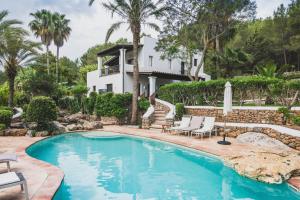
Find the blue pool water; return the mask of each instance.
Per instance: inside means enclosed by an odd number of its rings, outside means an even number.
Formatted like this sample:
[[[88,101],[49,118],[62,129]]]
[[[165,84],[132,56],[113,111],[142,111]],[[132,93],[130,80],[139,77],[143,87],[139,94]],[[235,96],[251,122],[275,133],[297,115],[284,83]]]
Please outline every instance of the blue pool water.
[[[27,149],[27,153],[31,156],[50,163],[59,167],[64,171],[65,175],[64,181],[54,197],[54,200],[98,200],[106,199],[131,200],[139,200],[143,199],[152,200],[194,200],[198,199],[209,200],[220,200],[239,199],[248,200],[252,199],[273,200],[295,200],[300,199],[299,195],[285,184],[277,185],[270,185],[254,181],[241,176],[226,166],[218,159],[207,155],[182,148],[173,145],[151,140],[137,138],[126,136],[120,138],[110,139],[96,139],[86,138],[79,134],[66,134],[41,141],[33,145]]]

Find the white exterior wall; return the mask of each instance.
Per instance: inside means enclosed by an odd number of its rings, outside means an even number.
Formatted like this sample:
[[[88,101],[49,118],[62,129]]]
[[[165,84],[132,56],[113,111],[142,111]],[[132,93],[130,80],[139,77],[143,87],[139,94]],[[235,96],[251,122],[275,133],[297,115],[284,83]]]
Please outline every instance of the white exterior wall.
[[[127,60],[132,57],[132,51],[125,51],[125,59],[122,59],[121,56],[119,58],[120,72],[121,73],[104,76],[100,76],[99,70],[97,70],[87,73],[87,84],[90,93],[93,89],[93,86],[96,86],[96,91],[100,90],[105,90],[107,84],[113,84],[113,93],[123,93],[123,81],[124,83],[124,92],[132,92],[133,78],[132,73],[125,73],[133,71],[133,65],[127,64]],[[138,58],[140,71],[146,71],[150,72],[153,71],[169,73],[177,74],[181,74],[181,59],[172,59],[171,64],[171,68],[168,59],[162,60],[161,57],[162,53],[155,50],[157,40],[153,38],[147,37],[143,37],[141,43],[144,47],[139,48],[139,53]],[[161,85],[172,82],[178,82],[175,80],[171,80],[157,79],[156,85],[157,89]],[[140,76],[140,84],[146,88],[149,83],[148,77]],[[200,76],[206,78],[206,80],[210,80],[210,76],[203,73],[203,66],[199,73]],[[201,57],[201,53],[194,55],[193,61],[195,58],[199,64]],[[152,66],[149,65],[149,56],[153,56]],[[194,66],[191,71],[192,75],[195,73],[196,67]],[[124,67],[124,73],[123,70],[123,60],[125,60]],[[120,56],[122,54],[122,50],[120,50]],[[98,59],[99,64],[102,59]],[[124,81],[122,80],[124,76]]]

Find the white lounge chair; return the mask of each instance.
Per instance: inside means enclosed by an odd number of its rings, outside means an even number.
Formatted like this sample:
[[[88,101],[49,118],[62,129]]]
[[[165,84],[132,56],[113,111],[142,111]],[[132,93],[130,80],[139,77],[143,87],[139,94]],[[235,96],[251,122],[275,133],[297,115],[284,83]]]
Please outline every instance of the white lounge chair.
[[[27,188],[27,184],[25,179],[21,173],[12,172],[8,172],[6,173],[0,174],[0,189],[8,188],[11,187],[19,185],[21,186],[21,190],[23,191],[24,189],[25,193],[25,199],[28,200],[29,200],[28,190]]]
[[[186,128],[184,128],[181,130],[183,133],[187,133],[189,135],[190,132],[194,130],[199,129],[201,127],[204,120],[204,117],[202,116],[192,116],[191,123],[190,121],[190,126]]]
[[[2,153],[4,154],[0,154],[0,163],[5,163],[7,164],[8,172],[10,172],[10,162],[12,161],[16,162],[17,160],[17,156],[18,155],[14,154]]]
[[[175,126],[167,129],[166,130],[170,132],[173,131],[175,131],[176,132],[181,130],[185,128],[188,128],[190,124],[191,120],[191,116],[183,116],[181,122],[180,120],[180,124],[179,126]]]
[[[192,136],[193,134],[198,136],[201,135],[201,139],[203,138],[204,134],[208,133],[210,138],[211,136],[211,134],[214,128],[215,118],[216,117],[205,117],[203,124],[203,127],[199,129],[197,129],[191,132]]]

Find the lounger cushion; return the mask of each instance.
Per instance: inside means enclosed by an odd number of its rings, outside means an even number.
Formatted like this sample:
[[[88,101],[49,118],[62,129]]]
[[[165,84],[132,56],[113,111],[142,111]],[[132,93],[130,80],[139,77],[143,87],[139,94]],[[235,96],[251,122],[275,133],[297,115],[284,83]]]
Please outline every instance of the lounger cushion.
[[[20,180],[20,179],[15,172],[10,172],[6,173],[0,174],[0,186],[3,185],[9,184],[17,182],[21,181]]]
[[[17,157],[16,154],[9,154],[3,153],[5,154],[0,154],[0,164],[2,162],[13,161],[17,161]]]

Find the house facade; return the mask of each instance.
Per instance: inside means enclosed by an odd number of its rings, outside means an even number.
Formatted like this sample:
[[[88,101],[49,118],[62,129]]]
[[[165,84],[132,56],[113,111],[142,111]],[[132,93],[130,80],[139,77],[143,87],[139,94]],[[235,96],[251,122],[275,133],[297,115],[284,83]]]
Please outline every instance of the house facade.
[[[124,93],[128,92],[132,93],[133,83],[133,46],[129,44],[119,44],[98,53],[98,69],[94,71],[87,73],[87,85],[89,89],[89,92],[95,91],[96,92],[104,91],[118,93]],[[149,37],[142,37],[139,49],[138,57],[140,77],[139,84],[139,94],[147,97],[151,95],[161,86],[168,83],[183,81],[189,81],[186,71],[187,67],[185,62],[179,58],[173,59],[161,59],[162,53],[155,50],[157,40]],[[201,58],[201,53],[193,55],[193,67],[190,74],[194,75],[197,66]],[[210,80],[210,76],[204,73],[203,65],[199,72],[199,77],[203,80]],[[104,62],[104,57],[107,60]]]

